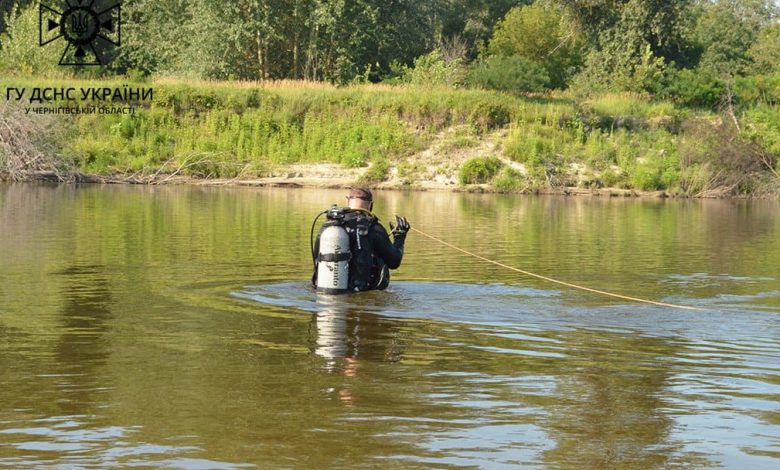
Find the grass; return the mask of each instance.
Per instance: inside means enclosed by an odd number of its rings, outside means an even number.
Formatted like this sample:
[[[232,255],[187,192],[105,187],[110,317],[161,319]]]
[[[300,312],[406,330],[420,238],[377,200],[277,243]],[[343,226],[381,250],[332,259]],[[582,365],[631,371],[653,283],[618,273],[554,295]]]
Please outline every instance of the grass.
[[[479,132],[505,125],[509,120],[510,108],[501,95],[485,92],[454,93],[450,90],[432,89],[420,95],[399,88],[361,86],[340,88],[307,82],[277,82],[261,85],[249,82],[231,83],[160,80],[150,83],[133,83],[131,87],[153,87],[154,99],[150,105],[144,102],[134,115],[86,115],[77,118],[74,132],[62,152],[76,161],[83,170],[96,173],[133,172],[156,167],[171,160],[183,165],[197,154],[220,170],[209,172],[215,176],[231,176],[240,168],[297,163],[332,162],[351,167],[364,167],[378,160],[396,160],[417,150],[432,133],[450,126],[463,124]],[[121,80],[103,82],[70,80],[60,81],[28,80],[19,85],[30,89],[36,87],[117,87],[123,84]],[[203,174],[194,164],[186,172]]]
[[[478,132],[470,126],[456,126],[440,141],[438,150],[445,153],[473,147],[479,142]]]
[[[633,94],[606,94],[582,100],[566,95],[521,97],[492,91],[368,84],[340,87],[317,82],[285,81],[260,83],[159,79],[148,81],[9,78],[7,86],[31,88],[60,87],[153,87],[154,101],[136,104],[135,115],[79,115],[59,118],[66,134],[57,153],[84,172],[98,174],[172,172],[199,177],[230,177],[259,175],[271,168],[294,163],[335,163],[354,168],[367,168],[362,181],[368,183],[384,181],[393,166],[404,179],[412,182],[426,163],[413,160],[416,153],[435,144],[440,156],[476,148],[486,138],[498,138],[503,158],[524,165],[525,173],[497,164],[498,159],[470,159],[458,168],[462,184],[487,183],[502,191],[557,184],[571,184],[567,174],[572,164],[583,164],[599,185],[697,194],[722,184],[745,192],[756,184],[722,179],[723,172],[744,173],[745,166],[731,162],[740,152],[735,143],[761,151],[756,154],[766,162],[763,179],[780,170],[777,108],[768,106],[744,111],[745,130],[730,134],[715,128],[724,120],[709,111],[697,111]],[[719,146],[718,136],[728,136],[728,146]],[[751,171],[761,173],[761,161]]]

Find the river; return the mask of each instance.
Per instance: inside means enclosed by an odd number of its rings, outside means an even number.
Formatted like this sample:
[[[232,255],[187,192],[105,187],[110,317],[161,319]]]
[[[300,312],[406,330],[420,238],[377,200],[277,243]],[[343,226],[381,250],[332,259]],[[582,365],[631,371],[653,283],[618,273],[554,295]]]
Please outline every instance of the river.
[[[309,237],[312,218],[332,203],[344,203],[344,191],[225,187],[0,185],[0,468],[98,468],[133,466],[181,468],[323,468],[346,467],[431,468],[780,468],[780,203],[776,201],[730,201],[523,196],[411,192],[377,192],[376,212],[385,223],[394,213],[407,216],[413,227],[492,260],[587,287],[700,309],[684,310],[628,302],[550,284],[468,256],[414,233],[409,234],[404,261],[387,291],[335,297],[317,296],[307,284],[311,274]]]

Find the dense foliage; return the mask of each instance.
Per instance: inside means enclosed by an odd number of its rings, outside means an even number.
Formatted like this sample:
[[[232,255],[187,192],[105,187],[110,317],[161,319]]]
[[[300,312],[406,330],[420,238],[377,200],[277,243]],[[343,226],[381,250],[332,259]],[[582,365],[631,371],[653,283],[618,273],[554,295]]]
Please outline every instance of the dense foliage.
[[[446,0],[385,2],[377,0],[240,0],[229,2],[210,0],[126,0],[123,4],[123,44],[103,74],[128,73],[203,79],[300,79],[338,83],[393,80],[402,82],[481,87],[523,92],[547,88],[574,88],[580,91],[626,91],[659,94],[692,105],[712,105],[737,77],[780,74],[780,28],[777,4],[772,0],[592,0],[585,2],[569,0]],[[0,7],[0,71],[59,74],[65,70],[55,64],[56,46],[37,47],[37,1],[5,0]],[[96,73],[92,68],[74,73]],[[512,74],[525,77],[511,81]]]
[[[58,46],[38,46],[38,3],[30,0],[3,0],[0,4],[0,75],[139,81],[153,80],[159,91],[154,104],[135,117],[91,122],[88,117],[78,121],[79,137],[64,150],[84,168],[96,171],[141,169],[174,161],[194,174],[233,174],[270,164],[327,160],[372,169],[366,180],[382,180],[396,160],[431,142],[431,135],[451,125],[468,124],[481,139],[489,130],[502,129],[502,158],[525,167],[525,174],[510,164],[492,169],[500,187],[512,189],[521,175],[551,186],[568,184],[566,167],[583,161],[592,172],[591,184],[698,193],[714,186],[747,193],[757,180],[735,177],[740,173],[777,175],[780,155],[780,10],[775,0],[433,0],[429,1],[331,0],[125,0],[122,4],[123,43],[106,67],[58,67]],[[270,99],[265,86],[247,85],[246,81],[269,84],[284,79],[305,80],[308,92],[278,87]],[[241,80],[234,91],[204,84],[203,80]],[[357,93],[355,86],[372,82],[402,86]],[[196,153],[215,165],[207,168],[185,160]],[[200,84],[196,87],[157,85],[169,79]],[[534,100],[541,102],[543,113],[529,111]],[[467,165],[467,174],[483,174]]]

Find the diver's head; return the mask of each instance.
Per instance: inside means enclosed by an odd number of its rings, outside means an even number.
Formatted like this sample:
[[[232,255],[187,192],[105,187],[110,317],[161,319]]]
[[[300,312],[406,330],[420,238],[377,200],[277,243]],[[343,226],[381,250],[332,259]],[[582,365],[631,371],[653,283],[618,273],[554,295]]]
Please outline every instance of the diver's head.
[[[349,209],[363,209],[371,211],[373,207],[373,197],[371,192],[369,189],[362,187],[357,187],[352,189],[347,197],[347,201]]]

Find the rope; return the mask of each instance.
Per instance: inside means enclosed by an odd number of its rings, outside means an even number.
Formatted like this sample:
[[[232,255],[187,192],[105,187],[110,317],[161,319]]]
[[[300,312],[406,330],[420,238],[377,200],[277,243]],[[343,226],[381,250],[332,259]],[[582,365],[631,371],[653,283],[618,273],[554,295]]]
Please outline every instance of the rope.
[[[659,306],[679,309],[701,311],[702,309],[696,307],[667,303],[649,300],[608,292],[574,284],[534,273],[520,269],[492,260],[458,247],[436,237],[415,228],[410,229],[430,239],[438,242],[450,248],[481,260],[525,275],[568,287],[602,295],[625,300]]]

